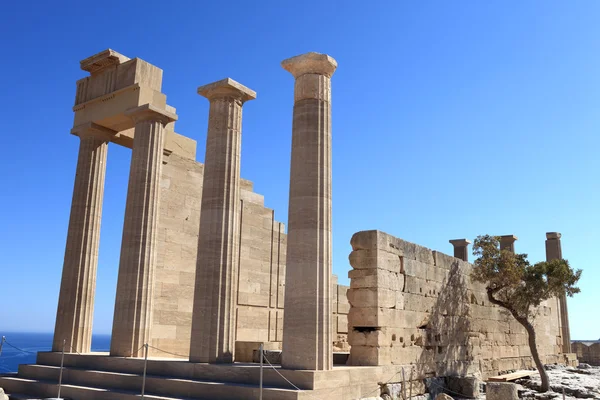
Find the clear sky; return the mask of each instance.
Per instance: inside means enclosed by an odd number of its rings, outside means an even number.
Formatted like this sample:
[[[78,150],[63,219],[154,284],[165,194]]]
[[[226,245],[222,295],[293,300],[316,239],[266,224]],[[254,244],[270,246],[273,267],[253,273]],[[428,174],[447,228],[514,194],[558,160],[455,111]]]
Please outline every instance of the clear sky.
[[[310,51],[329,53],[340,64],[332,80],[333,162],[333,222],[334,272],[347,283],[349,240],[354,232],[373,228],[451,254],[450,238],[473,238],[479,234],[517,234],[517,251],[528,253],[532,261],[544,260],[545,232],[556,231],[563,233],[563,255],[584,272],[579,295],[569,301],[572,338],[599,339],[600,319],[593,316],[600,301],[598,256],[600,112],[600,1],[312,1],[142,1],[87,2],[10,1],[3,4],[0,31],[3,54],[1,71],[2,155],[0,159],[0,331],[53,331],[79,140],[71,134],[76,80],[85,76],[78,61],[107,48],[143,59],[163,69],[163,91],[180,116],[175,130],[198,141],[198,161],[204,161],[208,101],[196,94],[196,87],[228,76],[257,91],[258,99],[243,106],[242,176],[253,181],[278,220],[286,222],[290,160],[293,77],[279,66],[282,59]],[[110,333],[130,157],[130,150],[112,144],[109,149],[99,262],[94,333]]]

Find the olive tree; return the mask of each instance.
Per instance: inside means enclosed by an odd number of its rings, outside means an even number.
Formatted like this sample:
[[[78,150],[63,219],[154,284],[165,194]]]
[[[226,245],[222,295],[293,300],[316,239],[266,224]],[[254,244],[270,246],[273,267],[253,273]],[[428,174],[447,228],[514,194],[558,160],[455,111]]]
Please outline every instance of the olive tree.
[[[476,257],[472,278],[477,281],[485,284],[488,298],[491,303],[504,308],[510,312],[517,322],[521,324],[527,332],[529,348],[542,381],[541,392],[549,391],[549,380],[538,353],[536,341],[536,334],[533,323],[537,313],[538,307],[542,302],[553,297],[558,297],[565,294],[570,296],[581,291],[576,285],[581,275],[581,270],[573,270],[567,260],[560,259],[532,264],[527,260],[527,254],[517,254],[507,250],[500,250],[500,238],[488,235],[477,236],[474,242],[473,253]]]

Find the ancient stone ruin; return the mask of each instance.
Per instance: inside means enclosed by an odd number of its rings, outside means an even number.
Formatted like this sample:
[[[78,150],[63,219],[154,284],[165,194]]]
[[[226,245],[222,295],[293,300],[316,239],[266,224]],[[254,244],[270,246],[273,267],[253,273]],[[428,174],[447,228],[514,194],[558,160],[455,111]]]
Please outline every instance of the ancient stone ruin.
[[[488,303],[483,286],[470,281],[471,264],[467,262],[469,240],[453,240],[454,258],[378,231],[357,232],[352,238],[350,288],[338,284],[332,272],[331,209],[331,79],[338,65],[332,57],[311,52],[282,61],[282,67],[294,76],[294,91],[288,231],[274,219],[274,211],[264,206],[263,196],[253,191],[253,183],[240,177],[243,103],[257,98],[254,91],[229,78],[200,87],[197,92],[210,102],[205,164],[196,161],[196,141],[175,132],[176,112],[161,91],[162,70],[138,58],[131,59],[110,49],[81,61],[81,68],[90,74],[77,82],[73,130],[80,143],[52,352],[39,352],[36,365],[21,366],[18,376],[0,376],[0,384],[7,392],[54,397],[59,375],[64,396],[79,399],[128,399],[138,396],[143,380],[146,393],[161,399],[198,398],[259,399],[259,369],[254,361],[261,344],[268,352],[267,359],[278,365],[264,369],[264,399],[328,398],[344,400],[379,396],[404,381],[415,395],[427,392],[429,383],[442,378],[472,395],[479,380],[508,370],[533,366],[524,332],[508,313]],[[92,322],[107,152],[110,143],[132,149],[110,353],[91,353]],[[571,355],[566,300],[552,299],[540,307],[537,322],[539,347],[546,363],[572,363],[576,359]],[[548,259],[560,257],[560,234],[550,233],[546,243]],[[503,236],[502,246],[514,250],[515,236]],[[61,350],[67,353],[61,370]]]

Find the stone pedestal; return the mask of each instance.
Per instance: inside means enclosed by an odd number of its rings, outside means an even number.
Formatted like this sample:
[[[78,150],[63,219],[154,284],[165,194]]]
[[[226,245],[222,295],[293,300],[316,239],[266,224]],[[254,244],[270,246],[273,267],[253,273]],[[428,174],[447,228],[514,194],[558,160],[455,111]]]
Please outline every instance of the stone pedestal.
[[[282,364],[284,368],[315,370],[328,370],[332,368],[332,343],[331,320],[332,307],[331,284],[332,267],[331,218],[331,78],[338,64],[331,56],[315,53],[308,53],[282,61],[282,66],[294,76],[295,80],[288,224],[288,236],[285,290]]]
[[[503,250],[507,250],[513,253],[515,253],[515,251],[514,242],[519,239],[516,236],[512,235],[502,235],[504,236],[500,236],[500,249]]]
[[[468,246],[471,242],[470,240],[466,239],[457,239],[453,240],[449,240],[449,242],[453,245],[454,249],[454,257],[462,260],[468,262]]]
[[[134,120],[135,129],[128,188],[117,288],[110,354],[114,356],[131,356],[136,357],[142,354],[141,346],[149,341],[152,312],[153,275],[156,257],[156,246],[159,200],[159,182],[162,166],[164,142],[164,125],[177,119],[176,115],[151,105],[143,105],[125,113]]]
[[[190,362],[228,363],[233,362],[235,332],[235,282],[239,245],[240,184],[241,128],[242,108],[243,102],[257,98],[255,92],[230,79],[226,79],[198,88],[198,93],[210,100],[210,108],[205,161],[195,286],[190,349]]]
[[[516,384],[507,382],[488,382],[486,385],[486,400],[518,400],[518,392]]]
[[[66,352],[75,351],[81,353],[90,352],[99,242],[108,143],[115,132],[92,123],[75,128],[72,132],[80,138],[80,144],[71,209],[58,307],[52,350],[62,351],[64,339]]]
[[[569,321],[566,294],[564,294],[558,298],[559,316],[559,320],[561,331],[563,353],[571,353],[571,345]],[[556,259],[562,259],[561,234],[557,232],[549,232],[545,234],[547,239],[545,243],[546,249],[546,260],[549,261]]]

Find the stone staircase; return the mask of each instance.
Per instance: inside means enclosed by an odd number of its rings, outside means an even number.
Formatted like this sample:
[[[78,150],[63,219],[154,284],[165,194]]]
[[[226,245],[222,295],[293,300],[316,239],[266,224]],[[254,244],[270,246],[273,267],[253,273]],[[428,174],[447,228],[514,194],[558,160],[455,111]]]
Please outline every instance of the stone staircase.
[[[171,358],[149,358],[147,364],[145,390],[145,398],[165,400],[238,399],[259,399],[260,392],[259,385],[260,368],[258,364],[211,364],[191,363],[186,360]],[[316,399],[339,400],[353,400],[372,396],[380,391],[378,382],[387,381],[390,376],[397,376],[400,370],[399,366],[377,367],[359,367],[337,366],[328,371],[291,370],[265,365],[263,372],[263,400],[312,400]],[[137,358],[109,357],[107,353],[65,354],[61,391],[61,398],[77,400],[131,400],[140,398],[145,360]],[[19,366],[18,374],[0,374],[0,385],[12,400],[26,400],[56,398],[58,393],[58,382],[60,373],[61,353],[39,352],[35,364]]]
[[[166,400],[201,399],[259,399],[258,367],[251,364],[236,366],[211,366],[199,364],[194,365],[183,361],[149,359],[145,388],[145,398]],[[65,356],[62,380],[61,397],[76,400],[132,400],[141,398],[143,360],[90,355],[79,356],[70,354]],[[38,353],[37,365],[19,365],[18,374],[0,376],[0,385],[13,400],[53,398],[57,397],[60,368],[60,354],[48,353]],[[271,370],[265,374],[263,393],[263,400],[273,399],[290,400],[312,398],[306,392],[290,389],[291,385],[282,378],[276,379]],[[311,393],[313,397],[318,390]]]

